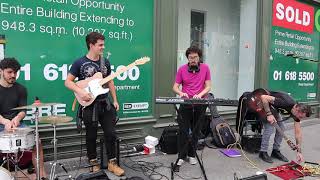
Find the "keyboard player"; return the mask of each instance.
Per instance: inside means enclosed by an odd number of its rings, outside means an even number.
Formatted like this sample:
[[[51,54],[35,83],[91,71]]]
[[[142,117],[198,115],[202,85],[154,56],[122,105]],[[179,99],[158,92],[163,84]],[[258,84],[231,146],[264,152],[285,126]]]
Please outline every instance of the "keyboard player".
[[[206,98],[211,88],[211,79],[209,67],[205,64],[201,62],[202,52],[199,48],[195,47],[191,47],[186,50],[185,54],[188,60],[188,63],[183,65],[178,69],[173,87],[173,91],[177,94],[182,98],[193,98],[197,99]],[[180,131],[179,135],[179,139],[178,160],[176,165],[180,166],[186,161],[187,161],[194,166],[197,162],[195,157],[196,153],[196,149],[198,138],[200,132],[201,124],[204,121],[207,105],[203,105],[199,104],[198,105],[190,104],[181,104],[178,111],[178,122]]]

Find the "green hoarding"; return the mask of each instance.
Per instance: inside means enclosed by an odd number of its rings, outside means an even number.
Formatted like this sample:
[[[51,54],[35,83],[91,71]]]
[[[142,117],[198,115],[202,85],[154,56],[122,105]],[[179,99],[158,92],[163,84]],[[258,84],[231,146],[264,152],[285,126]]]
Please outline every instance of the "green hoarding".
[[[144,65],[135,67],[115,78],[115,82],[120,109],[118,114],[120,118],[144,116],[152,116],[152,86],[153,26],[153,1],[147,0],[132,1],[122,0],[45,0],[38,1],[30,0],[19,1],[9,0],[1,0],[0,7],[0,35],[5,35],[5,44],[4,53],[6,57],[16,57],[22,65],[18,80],[28,88],[28,104],[32,103],[36,95],[43,103],[56,102],[62,103],[52,108],[48,107],[40,108],[40,116],[46,116],[52,114],[56,114],[72,116],[71,106],[74,98],[73,93],[65,88],[64,83],[69,69],[74,60],[86,54],[85,35],[93,30],[106,35],[106,48],[104,56],[110,58],[112,72],[127,65],[144,56],[149,56],[152,61]],[[25,121],[33,118],[35,109],[28,109]]]
[[[287,92],[299,101],[311,101],[317,99],[318,83],[318,67],[320,34],[318,29],[316,27],[319,23],[316,14],[318,7],[313,6],[296,1],[274,0],[273,3],[273,25],[271,31],[270,63],[269,76],[269,88],[272,90],[278,90]]]

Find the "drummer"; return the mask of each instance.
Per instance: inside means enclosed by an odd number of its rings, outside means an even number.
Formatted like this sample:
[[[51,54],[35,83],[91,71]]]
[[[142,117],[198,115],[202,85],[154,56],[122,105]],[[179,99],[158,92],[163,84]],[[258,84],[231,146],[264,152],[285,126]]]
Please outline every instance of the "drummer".
[[[26,127],[26,126],[22,121],[26,115],[26,113],[24,110],[18,111],[12,111],[11,109],[21,106],[25,106],[27,103],[27,92],[26,88],[22,85],[16,82],[17,72],[21,66],[18,61],[14,58],[5,58],[0,61],[0,120],[0,131],[7,130],[9,131],[15,128]],[[43,155],[43,150],[41,144],[40,146],[40,177],[46,177],[46,174],[44,170]],[[35,168],[36,162],[35,160],[36,154],[35,148],[32,152],[32,159],[31,160]]]

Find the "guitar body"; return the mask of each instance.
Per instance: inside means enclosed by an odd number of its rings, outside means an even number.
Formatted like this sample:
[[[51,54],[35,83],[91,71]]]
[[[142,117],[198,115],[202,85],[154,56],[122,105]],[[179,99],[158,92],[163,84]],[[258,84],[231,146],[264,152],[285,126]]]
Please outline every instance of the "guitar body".
[[[85,90],[86,92],[90,93],[92,97],[90,101],[83,101],[79,96],[77,93],[74,93],[76,98],[81,105],[85,107],[88,106],[93,103],[97,96],[110,92],[108,88],[103,88],[101,84],[100,86],[100,82],[103,78],[101,73],[100,72],[96,72],[92,77],[76,82],[76,85],[81,88]]]
[[[92,77],[76,82],[77,86],[83,89],[87,92],[91,94],[92,98],[90,101],[83,101],[80,96],[76,93],[74,93],[77,100],[81,105],[85,107],[88,106],[93,103],[97,96],[110,92],[108,88],[103,88],[104,83],[105,84],[119,75],[125,72],[133,67],[138,65],[142,65],[150,61],[150,57],[143,57],[141,58],[136,60],[132,63],[125,67],[121,68],[114,73],[112,73],[108,76],[104,78],[103,77],[101,72],[99,72],[95,73]]]
[[[247,104],[250,111],[255,112],[261,117],[266,117],[266,113],[264,109],[262,99],[261,101],[261,96],[264,95],[270,95],[270,93],[266,90],[262,88],[258,88],[260,89],[257,89],[252,92],[250,97],[247,102],[248,102]]]

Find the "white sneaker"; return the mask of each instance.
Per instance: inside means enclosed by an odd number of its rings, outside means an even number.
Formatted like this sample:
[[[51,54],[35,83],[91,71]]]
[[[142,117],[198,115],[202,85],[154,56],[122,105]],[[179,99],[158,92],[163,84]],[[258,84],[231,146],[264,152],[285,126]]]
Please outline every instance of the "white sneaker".
[[[189,157],[189,162],[192,166],[193,165],[197,164],[197,159],[194,157]]]
[[[179,159],[177,163],[178,166],[181,166],[184,162],[184,160],[183,159]]]

